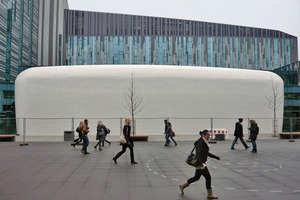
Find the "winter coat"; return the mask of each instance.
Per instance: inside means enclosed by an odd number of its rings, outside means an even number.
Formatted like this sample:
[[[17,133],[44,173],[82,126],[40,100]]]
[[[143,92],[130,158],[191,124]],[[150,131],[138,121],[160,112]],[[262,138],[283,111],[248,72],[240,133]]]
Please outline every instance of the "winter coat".
[[[207,159],[208,156],[212,158],[219,159],[219,157],[215,155],[210,153],[209,150],[209,148],[207,144],[204,140],[205,139],[201,137],[201,138],[197,140],[194,144],[196,148],[196,154],[197,164],[200,166],[202,166],[202,164],[206,163]]]
[[[240,122],[236,122],[235,127],[234,136],[237,137],[243,137],[243,127],[241,123]]]
[[[259,132],[259,126],[258,128],[257,123],[251,123],[250,126],[249,131],[250,129],[250,135],[249,139],[254,140],[258,139],[257,138],[257,136]]]

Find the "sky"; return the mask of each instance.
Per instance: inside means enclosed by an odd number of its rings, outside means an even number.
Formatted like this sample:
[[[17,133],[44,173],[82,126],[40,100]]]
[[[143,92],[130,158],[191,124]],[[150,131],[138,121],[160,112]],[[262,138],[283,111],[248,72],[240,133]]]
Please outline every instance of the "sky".
[[[76,10],[103,12],[125,14],[141,15],[145,16],[162,17],[192,20],[228,24],[278,30],[292,35],[298,37],[298,60],[300,60],[300,0],[68,0],[69,9]]]

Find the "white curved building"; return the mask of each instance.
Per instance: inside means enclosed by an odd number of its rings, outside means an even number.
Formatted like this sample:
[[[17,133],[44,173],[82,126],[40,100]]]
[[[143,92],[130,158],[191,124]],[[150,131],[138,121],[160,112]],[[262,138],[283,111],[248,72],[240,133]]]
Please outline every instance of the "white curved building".
[[[187,134],[196,133],[205,128],[226,128],[231,134],[238,117],[246,118],[244,122],[244,131],[247,132],[247,118],[255,118],[259,125],[261,133],[272,133],[272,124],[273,112],[264,105],[267,97],[272,96],[273,85],[282,98],[280,106],[277,110],[278,130],[281,130],[283,113],[283,81],[279,76],[271,72],[250,70],[202,67],[121,65],[111,65],[95,66],[88,66],[39,67],[29,69],[21,73],[17,78],[15,85],[16,113],[18,134],[22,134],[25,130],[27,135],[62,135],[63,130],[69,130],[77,126],[79,120],[86,118],[90,119],[91,134],[95,134],[96,123],[100,119],[112,129],[112,134],[118,135],[120,131],[120,118],[129,117],[130,113],[124,108],[124,91],[128,89],[131,79],[131,74],[134,74],[134,84],[138,89],[145,105],[142,111],[137,115],[137,134],[157,135],[162,134],[164,129],[163,119],[167,117],[171,119],[175,131],[179,134]],[[73,117],[75,125],[69,122]]]

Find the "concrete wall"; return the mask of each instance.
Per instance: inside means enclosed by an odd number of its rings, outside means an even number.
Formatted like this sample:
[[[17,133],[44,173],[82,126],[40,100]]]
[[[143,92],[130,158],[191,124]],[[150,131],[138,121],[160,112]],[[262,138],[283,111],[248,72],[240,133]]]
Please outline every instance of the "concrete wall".
[[[278,124],[278,130],[281,130],[283,113],[283,80],[274,73],[263,71],[218,68],[169,66],[109,65],[93,66],[80,66],[46,67],[28,69],[19,75],[15,83],[16,109],[16,118],[29,118],[26,123],[26,130],[28,135],[60,135],[64,129],[71,129],[70,118],[76,118],[74,127],[78,125],[80,119],[89,118],[91,130],[96,129],[97,120],[101,119],[108,124],[114,134],[119,134],[120,128],[119,117],[130,117],[130,113],[124,108],[125,99],[124,92],[129,88],[132,72],[134,76],[134,82],[144,100],[145,108],[135,117],[147,119],[137,120],[137,128],[140,133],[157,135],[163,133],[163,123],[162,119],[167,117],[172,119],[173,127],[178,134],[190,134],[211,126],[210,118],[218,118],[215,122],[214,128],[225,128],[232,132],[238,117],[256,119],[260,127],[261,133],[271,133],[273,112],[264,105],[267,97],[272,95],[272,87],[276,86],[278,92],[282,97],[280,106],[277,110]],[[23,133],[23,120],[18,120],[17,126],[19,135]],[[40,118],[52,118],[43,122]],[[246,131],[247,123],[245,118],[244,126]],[[32,118],[39,118],[38,120]]]

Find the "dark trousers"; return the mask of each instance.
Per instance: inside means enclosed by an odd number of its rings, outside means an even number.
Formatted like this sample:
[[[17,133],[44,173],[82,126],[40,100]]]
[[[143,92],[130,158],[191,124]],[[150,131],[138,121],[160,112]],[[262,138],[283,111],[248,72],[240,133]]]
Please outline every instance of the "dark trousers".
[[[188,182],[187,180],[188,184],[190,184],[199,180],[202,174],[206,180],[206,189],[211,189],[211,176],[209,171],[207,167],[206,166],[203,170],[199,169],[197,169],[195,170],[195,174],[193,178],[192,176],[189,180],[188,178]]]
[[[83,139],[82,138],[78,138],[73,141],[75,142],[74,145],[78,145],[79,143],[83,141]]]
[[[240,140],[246,149],[248,148],[248,146],[244,140],[243,137],[241,137],[235,136],[235,140],[234,138],[232,145],[231,144],[231,148],[235,148],[234,147],[238,139],[240,139]]]
[[[133,148],[131,144],[129,144],[125,143],[127,144],[122,144],[122,150],[118,153],[117,154],[117,155],[113,158],[117,160],[124,152],[125,154],[126,149],[129,148],[130,152],[131,163],[132,162],[134,162],[134,155]]]
[[[172,136],[171,133],[166,133],[165,137],[166,141],[165,145],[169,145],[170,141],[171,143],[170,138],[174,143],[176,146],[177,144],[177,143]]]
[[[102,144],[104,140],[104,136],[99,136],[99,138],[97,139],[99,139],[97,143],[94,147],[95,147],[96,149],[99,144],[99,149],[101,149],[101,144]]]
[[[83,138],[83,143],[82,152],[85,153],[87,152],[87,147],[89,144],[89,140],[87,135],[84,135]]]
[[[105,135],[103,140],[102,141],[102,145],[104,148],[104,142],[108,143],[108,144],[112,143],[110,141],[106,140],[106,135]]]

